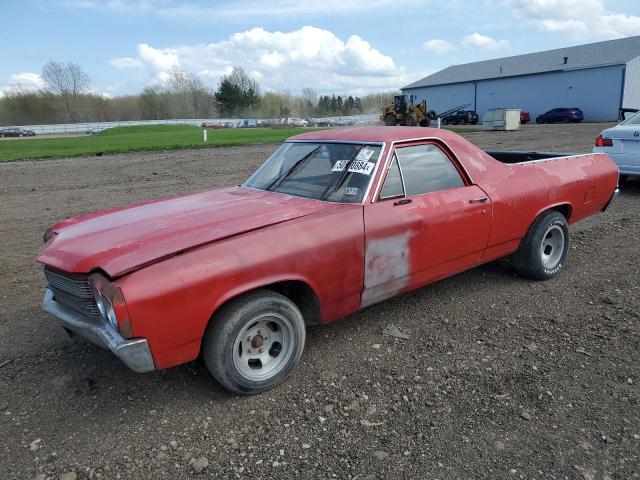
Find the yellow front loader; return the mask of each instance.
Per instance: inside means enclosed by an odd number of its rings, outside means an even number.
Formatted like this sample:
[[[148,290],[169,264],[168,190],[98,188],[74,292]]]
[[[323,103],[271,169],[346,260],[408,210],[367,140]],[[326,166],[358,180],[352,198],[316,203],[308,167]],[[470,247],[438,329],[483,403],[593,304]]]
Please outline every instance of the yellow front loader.
[[[389,126],[401,125],[404,126],[414,126],[418,125],[426,127],[429,126],[431,120],[436,117],[436,112],[427,112],[427,104],[425,99],[419,104],[415,106],[415,95],[405,95],[396,95],[394,98],[394,103],[384,107],[379,119]]]

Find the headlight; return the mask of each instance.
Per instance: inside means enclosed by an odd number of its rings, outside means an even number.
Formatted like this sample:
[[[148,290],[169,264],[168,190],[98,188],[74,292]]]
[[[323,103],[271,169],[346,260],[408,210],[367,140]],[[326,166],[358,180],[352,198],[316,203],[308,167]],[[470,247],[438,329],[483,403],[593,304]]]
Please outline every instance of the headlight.
[[[131,338],[133,334],[128,312],[121,290],[100,273],[94,273],[89,278],[96,304],[102,318],[108,322],[115,330],[120,332],[125,338]]]
[[[104,296],[102,296],[102,300],[104,312],[106,318],[114,329],[118,330],[119,328],[116,314],[111,300]]]

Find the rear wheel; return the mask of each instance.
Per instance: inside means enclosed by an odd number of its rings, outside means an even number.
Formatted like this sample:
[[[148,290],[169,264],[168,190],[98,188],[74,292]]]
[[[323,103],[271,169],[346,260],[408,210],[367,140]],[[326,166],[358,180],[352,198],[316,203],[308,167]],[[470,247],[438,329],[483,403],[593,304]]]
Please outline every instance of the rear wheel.
[[[556,275],[564,266],[569,246],[569,233],[567,220],[562,214],[556,211],[548,211],[539,216],[524,237],[518,250],[513,257],[513,263],[516,270],[523,276],[539,280],[547,280]]]
[[[286,380],[293,372],[302,354],[305,340],[305,325],[303,317],[297,306],[285,296],[266,290],[258,290],[231,301],[217,312],[212,319],[205,334],[202,347],[205,364],[214,378],[230,391],[241,394],[256,394],[270,389]]]
[[[396,117],[392,114],[390,114],[390,113],[386,115],[384,120],[386,126],[395,126],[397,123]]]

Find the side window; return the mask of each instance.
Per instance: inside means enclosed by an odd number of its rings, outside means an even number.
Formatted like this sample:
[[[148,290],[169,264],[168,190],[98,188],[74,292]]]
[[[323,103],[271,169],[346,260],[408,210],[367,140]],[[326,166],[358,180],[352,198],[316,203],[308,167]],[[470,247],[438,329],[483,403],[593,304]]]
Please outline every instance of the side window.
[[[412,196],[437,191],[461,187],[465,185],[461,175],[448,157],[436,145],[429,144],[400,148],[396,152],[404,183],[406,196]]]
[[[380,193],[380,199],[396,197],[404,195],[404,188],[397,158],[394,155],[393,161],[390,167],[382,189]]]

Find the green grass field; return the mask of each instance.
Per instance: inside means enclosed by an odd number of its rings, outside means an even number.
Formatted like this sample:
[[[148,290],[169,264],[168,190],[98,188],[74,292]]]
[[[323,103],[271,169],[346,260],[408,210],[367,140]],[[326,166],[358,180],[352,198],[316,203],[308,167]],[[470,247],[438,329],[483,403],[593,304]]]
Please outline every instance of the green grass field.
[[[301,128],[253,128],[208,130],[208,141],[204,143],[202,128],[186,125],[155,125],[111,128],[98,134],[74,137],[48,138],[0,139],[0,161],[9,161],[95,155],[142,151],[151,151],[190,148],[199,148],[246,145],[265,143],[279,143],[289,137],[310,130]],[[448,130],[469,133],[477,129],[447,127]]]
[[[278,128],[228,129],[208,130],[208,141],[204,143],[202,129],[198,127],[182,125],[155,125],[151,126],[118,127],[106,130],[98,134],[76,137],[50,138],[0,139],[0,161],[13,161],[18,160],[66,157],[141,151],[164,150],[186,148],[198,148],[232,146],[265,143],[278,143],[289,137],[310,130],[299,128]]]

